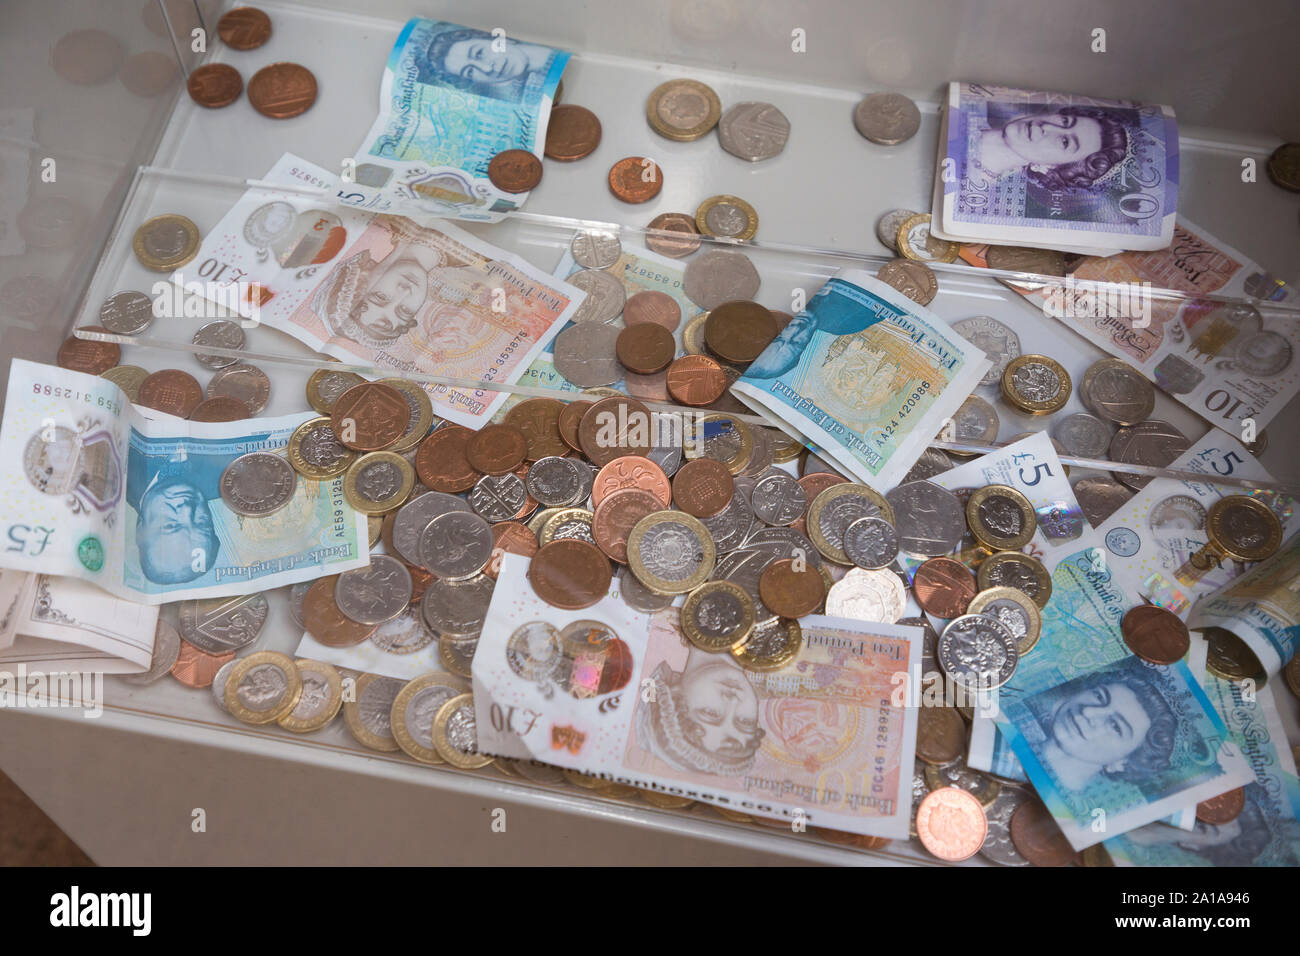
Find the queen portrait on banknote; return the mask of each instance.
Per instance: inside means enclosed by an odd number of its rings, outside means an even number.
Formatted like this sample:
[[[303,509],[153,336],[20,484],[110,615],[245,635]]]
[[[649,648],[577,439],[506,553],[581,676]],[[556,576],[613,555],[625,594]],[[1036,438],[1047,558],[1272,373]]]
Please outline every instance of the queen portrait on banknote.
[[[552,48],[516,40],[482,30],[441,23],[429,25],[432,35],[423,51],[415,57],[419,83],[456,88],[495,99],[517,101],[523,88],[536,76],[535,84],[544,81],[555,53]]]

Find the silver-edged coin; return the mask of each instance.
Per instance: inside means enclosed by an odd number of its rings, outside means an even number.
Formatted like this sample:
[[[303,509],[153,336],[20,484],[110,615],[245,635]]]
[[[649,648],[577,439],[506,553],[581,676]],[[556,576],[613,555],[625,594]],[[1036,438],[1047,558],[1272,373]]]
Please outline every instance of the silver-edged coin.
[[[775,472],[789,478],[788,474],[778,469],[773,469],[775,446],[775,441],[771,431],[762,427],[750,427],[749,431],[751,442],[750,458],[737,477],[741,477],[757,479]]]
[[[297,487],[297,473],[283,456],[267,452],[251,452],[234,459],[221,473],[219,484],[221,498],[233,512],[248,517],[262,517],[272,514],[289,503]]]
[[[1093,528],[1098,528],[1117,510],[1135,494],[1134,490],[1109,477],[1090,477],[1079,478],[1073,485],[1075,496],[1086,518]]]
[[[208,654],[221,655],[244,648],[253,643],[259,636],[269,613],[269,605],[263,593],[230,597],[189,600],[179,603],[178,616],[181,636],[188,642]]]
[[[1029,798],[1029,794],[1020,786],[1004,781],[992,804],[985,809],[988,829],[983,845],[979,851],[980,855],[994,863],[1004,866],[1029,866],[1030,862],[1017,851],[1010,835],[1010,818],[1017,808]]]
[[[1119,428],[1112,438],[1107,454],[1111,461],[1155,467],[1168,467],[1191,446],[1191,441],[1170,423],[1158,420],[1148,420],[1133,426]],[[1113,475],[1117,480],[1136,491],[1140,491],[1152,480],[1152,476],[1116,471]]]
[[[523,507],[528,497],[523,479],[511,471],[500,475],[486,475],[478,480],[468,494],[467,499],[474,512],[487,521],[493,523],[507,520],[515,516]]]
[[[938,635],[927,617],[906,617],[894,622],[901,626],[911,626],[921,628],[923,633],[922,637],[920,667],[921,678],[924,683],[941,678],[942,674],[937,655]]]
[[[770,550],[741,548],[725,554],[718,560],[712,575],[713,579],[731,582],[743,588],[751,599],[754,607],[756,625],[776,620],[777,615],[768,608],[762,600],[759,588],[759,583],[763,570],[780,558]]]
[[[225,700],[225,694],[230,673],[239,662],[239,658],[232,658],[220,667],[214,675],[210,689],[216,703],[223,712],[230,713]]]
[[[400,559],[382,554],[373,554],[367,567],[355,569],[341,573],[335,581],[334,596],[339,609],[345,616],[359,623],[377,625],[393,619],[402,613],[410,602],[413,584],[409,571]]]
[[[99,312],[99,324],[109,332],[122,335],[135,335],[145,330],[152,322],[154,317],[152,300],[143,293],[132,291],[121,291],[109,296],[101,305]]]
[[[904,586],[898,575],[889,569],[869,570],[854,567],[830,587],[826,595],[825,609],[828,616],[880,623],[896,623],[906,608],[906,595]]]
[[[880,517],[866,517],[855,520],[844,531],[843,549],[855,566],[864,569],[879,569],[888,567],[897,559],[899,551],[899,537],[893,525]]]
[[[720,514],[699,520],[712,536],[717,553],[722,553],[737,547],[749,531],[754,519],[754,514],[741,484],[736,483],[731,500]]]
[[[1087,404],[1100,418],[1119,426],[1134,426],[1148,419],[1155,407],[1155,394],[1153,385],[1140,373],[1124,362],[1114,359],[1103,359],[1092,366],[1085,372],[1084,379],[1088,384],[1082,397],[1086,398]]]
[[[741,548],[770,554],[776,559],[797,559],[806,561],[809,566],[816,568],[822,567],[823,561],[813,544],[806,535],[791,527],[772,527],[759,524],[750,531],[741,544]]]
[[[688,298],[700,308],[709,312],[725,302],[739,300],[752,300],[758,292],[761,280],[757,270],[748,256],[739,252],[724,250],[708,250],[694,257],[687,264],[683,276],[684,290]]]
[[[294,584],[289,587],[288,600],[290,614],[295,623],[300,629],[305,627],[303,616],[303,606],[306,595],[314,581],[305,581]]]
[[[356,679],[356,701],[344,701],[345,724],[356,739],[366,747],[388,752],[397,752],[400,748],[393,735],[391,719],[392,705],[406,682],[395,678],[366,673]]]
[[[385,652],[401,655],[411,654],[425,648],[437,638],[436,634],[425,624],[421,604],[408,605],[398,616],[380,624],[369,637],[370,642]]]
[[[1052,435],[1069,456],[1095,459],[1104,458],[1108,450],[1112,436],[1111,427],[1099,418],[1088,413],[1081,412],[1066,416],[1056,423]]]
[[[1261,378],[1272,378],[1278,376],[1290,366],[1294,357],[1294,350],[1289,339],[1281,333],[1270,330],[1257,330],[1234,338],[1231,343],[1230,357],[1222,363],[1225,370],[1239,369],[1252,377]]]
[[[772,158],[784,149],[790,133],[790,122],[774,104],[759,102],[742,102],[729,107],[722,115],[717,126],[720,143],[725,151],[749,162],[756,162]]]
[[[892,92],[880,92],[868,95],[855,106],[853,116],[854,126],[863,137],[876,144],[891,146],[900,144],[912,138],[919,130],[921,119],[920,111],[912,100],[904,95]]]
[[[951,441],[961,443],[988,444],[996,441],[1000,426],[1000,418],[995,407],[983,398],[971,394],[952,415]],[[953,454],[975,454],[973,453],[955,453]]]
[[[600,269],[583,269],[572,274],[565,279],[567,283],[580,289],[586,293],[586,297],[571,318],[576,325],[599,324],[611,323],[621,314],[626,300],[626,290],[622,282],[610,273]]]
[[[1019,659],[1018,640],[1009,627],[999,619],[981,614],[965,614],[954,619],[944,628],[938,643],[938,659],[943,671],[952,682],[970,690],[986,690],[1003,686],[1014,675]]]
[[[178,658],[180,649],[180,637],[176,629],[169,623],[160,617],[157,622],[151,661],[148,669],[142,673],[121,675],[124,682],[137,686],[146,686],[159,680],[171,671]]]
[[[432,519],[421,532],[419,547],[420,563],[440,579],[453,580],[468,578],[478,574],[491,558],[494,541],[490,525],[480,516],[471,512],[449,511]]]
[[[440,639],[476,637],[480,632],[488,611],[495,582],[483,574],[475,577],[458,581],[441,579],[433,581],[426,589],[420,603],[423,621]]]
[[[750,496],[750,502],[754,515],[766,524],[776,526],[790,525],[805,513],[808,502],[806,490],[789,474],[779,471],[758,479]]]
[[[438,642],[439,661],[448,673],[467,678],[472,677],[472,664],[478,644],[477,635],[466,638],[444,635]]]
[[[574,260],[578,265],[586,269],[606,269],[615,264],[622,254],[621,243],[617,235],[611,232],[598,230],[584,230],[576,233],[571,241],[570,250]]]
[[[271,381],[263,370],[249,363],[235,362],[216,371],[206,387],[205,393],[207,398],[220,397],[230,397],[242,401],[248,406],[250,415],[258,415],[268,406],[271,393]]]
[[[938,281],[933,271],[928,266],[921,262],[904,258],[898,258],[885,263],[877,269],[876,278],[900,292],[907,297],[921,305],[929,305],[938,294]]]
[[[397,555],[410,564],[417,565],[423,564],[420,552],[420,538],[424,530],[433,519],[448,512],[471,512],[469,504],[461,496],[435,491],[427,491],[410,499],[398,509],[394,518],[391,539]]]
[[[953,461],[945,451],[933,448],[926,448],[916,462],[903,478],[900,484],[918,480],[927,480],[952,469],[954,465]]]
[[[591,388],[612,385],[623,376],[623,368],[617,357],[615,345],[621,330],[612,324],[589,324],[568,327],[556,337],[553,344],[553,364],[556,371],[571,383],[582,388]]]
[[[880,217],[877,221],[875,229],[878,240],[892,252],[898,255],[897,238],[899,230],[904,222],[918,214],[915,210],[899,209],[891,210]],[[956,330],[956,323],[952,327]]]
[[[652,613],[670,607],[676,596],[669,594],[662,594],[652,591],[637,578],[630,568],[624,565],[619,572],[619,595],[628,606],[644,613]]]
[[[1021,355],[1021,342],[1016,332],[1006,325],[988,316],[976,316],[951,323],[952,330],[984,352],[993,364],[980,381],[980,386],[997,386],[1008,361]]]
[[[544,507],[562,507],[580,504],[586,497],[581,497],[586,477],[586,487],[590,488],[590,481],[581,462],[572,458],[549,456],[539,459],[529,468],[525,482],[526,492]]]
[[[197,330],[191,340],[192,344],[198,346],[215,347],[233,350],[242,350],[245,346],[246,338],[243,329],[239,323],[228,320],[217,320],[205,324]],[[215,370],[234,364],[239,360],[234,357],[204,353],[195,353],[195,359],[204,367]]]
[[[899,485],[885,496],[894,512],[900,550],[912,554],[928,556],[937,556],[949,554],[960,541],[966,529],[965,510],[957,496],[948,490],[927,480]]]

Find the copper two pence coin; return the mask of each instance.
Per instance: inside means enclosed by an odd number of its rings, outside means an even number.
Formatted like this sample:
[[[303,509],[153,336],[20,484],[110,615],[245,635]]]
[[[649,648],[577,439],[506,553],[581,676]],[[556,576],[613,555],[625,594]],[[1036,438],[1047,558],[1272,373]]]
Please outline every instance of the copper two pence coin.
[[[230,105],[239,97],[243,90],[243,80],[238,70],[226,64],[217,64],[202,65],[190,73],[187,82],[187,87],[190,97],[199,105],[208,108],[220,108]]]
[[[206,399],[193,409],[189,416],[190,420],[204,422],[227,422],[247,419],[251,417],[250,409],[246,403],[239,399],[229,396],[218,396]]]
[[[469,490],[483,475],[469,463],[466,453],[467,443],[474,433],[469,429],[457,424],[438,428],[422,441],[418,449],[415,460],[416,471],[421,483],[432,490],[448,493],[459,493]]]
[[[598,146],[602,137],[602,127],[600,121],[592,111],[581,106],[565,104],[553,107],[548,123],[544,151],[547,158],[563,161],[575,161],[590,155]]]
[[[705,342],[710,351],[729,362],[738,363],[747,363],[757,358],[776,336],[778,329],[777,321],[769,310],[755,302],[744,300],[737,300],[723,303],[711,311],[705,323]]]
[[[171,670],[172,675],[184,685],[194,688],[202,688],[211,686],[216,673],[228,662],[236,657],[236,651],[218,655],[208,654],[192,644],[182,639],[180,643],[180,650],[176,661]]]
[[[1244,811],[1246,797],[1244,788],[1240,787],[1198,803],[1196,809],[1196,819],[1207,824],[1219,826],[1232,822]]]
[[[699,355],[688,355],[677,359],[669,366],[666,379],[668,391],[673,398],[684,405],[699,407],[710,405],[722,396],[727,386],[727,376],[721,366],[710,357]]]
[[[979,799],[968,791],[955,787],[942,787],[927,794],[921,801],[917,809],[916,826],[919,840],[930,853],[940,859],[951,862],[958,862],[972,857],[982,846],[988,830],[987,817]]]
[[[1076,855],[1065,835],[1042,802],[1037,799],[1029,799],[1020,804],[1012,814],[1009,827],[1012,842],[1016,850],[1034,866],[1057,867],[1070,863]]]
[[[335,586],[339,576],[331,575],[314,581],[304,597],[302,608],[303,626],[317,642],[330,647],[348,647],[361,643],[377,630],[377,625],[361,624],[343,614],[335,599]]]
[[[659,194],[663,185],[662,171],[654,160],[648,158],[632,156],[620,160],[611,167],[608,178],[610,189],[618,199],[628,203],[637,204],[647,202]]]
[[[774,561],[765,568],[759,578],[759,595],[764,605],[779,617],[796,618],[812,613],[825,601],[826,585],[820,571],[804,562],[802,567],[797,567],[793,558]]]
[[[166,369],[154,373],[145,378],[138,391],[137,404],[186,419],[204,400],[203,388],[194,377],[188,373],[177,369]]]
[[[594,508],[598,507],[606,497],[620,490],[634,488],[649,492],[659,500],[661,509],[668,508],[671,500],[671,484],[661,467],[649,459],[641,456],[622,456],[611,461],[600,469],[593,481],[590,494]]]
[[[226,45],[241,51],[254,49],[266,43],[272,33],[272,25],[269,16],[261,10],[250,7],[236,7],[227,12],[219,19],[217,27],[218,35]]]
[[[411,411],[405,395],[397,389],[388,385],[367,382],[350,387],[339,396],[331,410],[331,427],[339,441],[348,449],[364,452],[382,450],[397,441],[405,432],[410,422]]]
[[[642,518],[665,509],[666,505],[652,492],[636,487],[625,487],[607,494],[596,506],[592,520],[592,534],[598,547],[611,559],[621,564],[627,564],[627,542],[632,530]]]
[[[681,320],[681,308],[676,299],[666,293],[655,290],[645,290],[630,296],[624,304],[623,319],[626,326],[631,326],[643,323],[653,323],[663,327],[671,333],[677,329]]]
[[[593,544],[575,539],[561,539],[552,542],[540,548],[531,560],[528,571],[528,578],[537,595],[552,606],[568,610],[574,610],[590,607],[607,595],[612,577],[612,572],[609,560],[602,551]]]
[[[963,615],[977,592],[976,579],[970,570],[959,561],[948,557],[935,557],[926,561],[915,570],[912,586],[913,593],[920,607],[927,612],[941,618],[950,619]]]
[[[525,525],[517,521],[510,520],[492,524],[493,546],[492,556],[483,573],[495,580],[499,574],[502,556],[508,553],[531,558],[539,550],[539,543],[535,534]]]
[[[1158,665],[1170,665],[1185,657],[1190,647],[1190,634],[1186,625],[1174,613],[1155,605],[1138,605],[1126,612],[1121,621],[1122,636],[1129,649],[1144,661]]]
[[[564,403],[554,399],[529,398],[512,407],[505,417],[505,423],[517,427],[524,433],[528,443],[527,460],[534,461],[544,457],[565,455],[569,450],[561,435],[558,426],[559,418],[565,407]]]
[[[713,517],[721,513],[731,502],[734,492],[734,479],[726,465],[714,459],[700,458],[685,463],[675,473],[672,480],[673,501],[679,509],[697,518]]]
[[[249,81],[248,94],[250,102],[258,112],[270,118],[283,119],[295,117],[307,111],[314,103],[317,97],[318,88],[314,73],[299,64],[281,62],[269,65],[258,71]]]
[[[619,333],[615,343],[616,357],[625,368],[637,374],[649,375],[667,368],[676,355],[676,343],[671,332],[659,325],[652,323],[642,323],[628,326]]]
[[[59,348],[56,359],[58,366],[87,374],[98,375],[120,363],[121,351],[119,344],[78,338],[74,335],[66,340]],[[110,334],[106,329],[100,326],[85,326],[83,331]]]
[[[493,185],[505,192],[512,193],[520,193],[527,192],[536,187],[542,178],[542,163],[532,152],[521,149],[509,149],[496,154],[490,161],[488,167],[488,176]]]
[[[647,233],[645,239],[647,247],[660,254],[673,258],[681,258],[698,250],[702,241],[693,215],[682,213],[663,213],[653,219],[648,225],[647,229],[676,234],[669,236]]]
[[[558,418],[557,425],[562,440],[572,451],[581,451],[581,445],[579,441],[579,425],[586,412],[594,403],[584,400],[578,400],[567,403]]]
[[[647,456],[652,448],[653,421],[649,409],[641,402],[631,398],[609,397],[596,402],[584,414],[579,424],[578,436],[581,449],[591,463],[600,468],[619,457],[628,455]]]
[[[503,475],[516,469],[526,460],[528,452],[528,439],[522,430],[514,426],[505,424],[488,424],[473,434],[467,441],[465,452],[469,464],[478,471],[490,475]]]

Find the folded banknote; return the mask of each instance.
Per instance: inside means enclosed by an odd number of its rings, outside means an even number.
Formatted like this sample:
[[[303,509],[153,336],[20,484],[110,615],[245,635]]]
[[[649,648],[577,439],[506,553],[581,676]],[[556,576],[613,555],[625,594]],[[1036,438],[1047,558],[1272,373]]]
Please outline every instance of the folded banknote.
[[[365,566],[369,560],[367,519],[344,500],[342,478],[321,482],[299,479],[279,510],[259,518],[238,513],[226,504],[221,485],[228,464],[250,452],[283,453],[295,428],[316,413],[222,423],[144,418],[112,381],[90,375],[16,359],[11,366],[0,445],[0,522],[8,545],[0,551],[0,567],[81,578],[122,598],[149,604],[251,593]]]
[[[732,386],[733,394],[836,463],[841,470],[883,493],[897,485],[945,423],[978,384],[991,364],[984,353],[967,342],[933,313],[865,273],[847,269],[829,280]]]
[[[1179,174],[1178,134],[1173,110],[1167,106],[971,83],[952,82],[941,130],[931,233],[945,239],[1090,252],[1102,249],[1163,249],[1171,243],[1177,206]]]
[[[795,662],[771,673],[745,672],[728,654],[704,653],[689,643],[678,628],[676,607],[651,615],[632,610],[617,594],[617,580],[607,598],[581,611],[559,611],[536,596],[527,580],[528,559],[506,553],[472,665],[479,752],[534,759],[630,785],[694,799],[750,814],[876,836],[903,838],[908,834],[917,709],[904,699],[907,674],[918,666],[920,629],[815,616],[801,618],[803,648]]]
[[[501,29],[489,31],[415,17],[405,24],[385,64],[379,99],[379,113],[357,153],[346,202],[383,212],[494,221],[525,203],[528,192],[511,193],[498,188],[488,177],[488,163],[501,151],[516,149],[533,153],[540,163],[550,111],[569,53],[540,44],[508,38]]]

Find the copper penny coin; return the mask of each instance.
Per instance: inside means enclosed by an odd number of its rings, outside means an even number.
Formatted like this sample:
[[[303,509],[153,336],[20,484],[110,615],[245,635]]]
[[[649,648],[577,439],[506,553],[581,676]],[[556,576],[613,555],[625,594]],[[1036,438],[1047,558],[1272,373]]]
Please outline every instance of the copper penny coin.
[[[594,403],[584,400],[578,400],[567,403],[561,412],[557,421],[557,425],[562,441],[573,451],[582,451],[579,440],[579,425],[586,412]]]
[[[180,651],[177,659],[171,670],[172,675],[184,685],[194,688],[210,687],[216,674],[227,662],[234,660],[237,652],[233,651],[219,655],[208,654],[183,639],[180,642]]]
[[[237,69],[226,64],[215,63],[201,66],[190,73],[186,84],[190,96],[198,105],[208,108],[220,108],[230,105],[239,97],[243,90],[243,80]]]
[[[1159,665],[1170,665],[1185,657],[1190,647],[1190,634],[1186,625],[1172,612],[1154,605],[1138,605],[1126,612],[1121,621],[1121,630],[1125,643],[1133,653],[1148,663]]]
[[[415,456],[415,466],[420,482],[430,489],[446,493],[459,493],[469,490],[483,475],[469,463],[466,453],[466,447],[473,434],[471,430],[459,425],[451,425],[437,429],[422,441]]]
[[[1016,850],[1034,866],[1057,867],[1070,863],[1075,857],[1075,852],[1058,825],[1042,802],[1037,799],[1029,799],[1020,804],[1012,814],[1009,827],[1012,842]]]
[[[241,51],[254,49],[266,43],[272,33],[272,25],[269,16],[261,10],[250,7],[236,7],[224,14],[219,20],[217,26],[218,37],[227,45]]]
[[[666,293],[655,290],[647,290],[634,294],[626,300],[623,312],[623,319],[626,326],[631,326],[643,323],[653,323],[663,327],[671,333],[677,329],[681,320],[681,308],[676,299]]]
[[[652,448],[653,421],[649,409],[639,401],[631,398],[609,397],[596,402],[584,414],[579,424],[578,436],[581,449],[591,463],[600,468],[619,457],[628,455],[647,456]]]
[[[660,509],[668,509],[671,499],[671,484],[661,467],[649,459],[641,456],[622,456],[609,462],[600,469],[592,483],[591,492],[593,507],[597,507],[609,496],[619,490],[635,488],[651,493],[660,503]]]
[[[977,592],[976,578],[962,562],[948,557],[935,557],[927,560],[915,570],[912,585],[913,593],[918,603],[923,610],[940,618],[951,619],[963,615]]]
[[[64,35],[56,42],[51,52],[52,65],[56,73],[64,79],[78,85],[96,85],[107,81],[116,73],[123,56],[123,47],[115,37],[103,31],[91,29],[72,31]]]
[[[721,513],[731,502],[734,492],[734,479],[726,465],[719,461],[707,458],[699,458],[685,463],[675,473],[672,480],[673,501],[679,509],[697,518],[713,517]]]
[[[940,766],[957,761],[966,751],[966,723],[955,708],[938,706],[923,706],[918,709],[918,724],[916,746],[917,757],[930,765]]]
[[[1229,823],[1236,819],[1244,810],[1246,798],[1244,788],[1238,787],[1227,792],[1198,803],[1196,809],[1196,819],[1207,824],[1219,826]]]
[[[667,387],[671,396],[681,404],[698,407],[710,405],[721,397],[727,388],[727,376],[721,366],[711,358],[701,355],[687,355],[675,360],[667,369]]]
[[[758,584],[760,597],[764,605],[779,617],[796,618],[813,613],[824,602],[826,595],[826,583],[819,570],[805,563],[800,570],[793,559],[782,559],[769,564],[761,573]]]
[[[482,573],[495,580],[500,572],[502,554],[509,553],[531,558],[540,549],[536,535],[525,525],[517,521],[509,520],[492,524],[493,546],[492,556]]]
[[[657,163],[649,158],[632,156],[622,159],[615,163],[609,171],[608,181],[611,190],[617,198],[627,203],[636,204],[647,202],[659,194],[663,185],[663,175]]]
[[[330,647],[348,647],[361,643],[377,630],[378,626],[359,623],[345,616],[335,600],[335,586],[339,576],[331,575],[314,581],[304,597],[302,608],[303,626],[317,642]]]
[[[530,398],[521,402],[506,413],[504,422],[521,430],[526,437],[528,446],[527,460],[534,461],[544,457],[565,455],[569,450],[561,435],[558,425],[560,417],[566,406],[556,399]]]
[[[120,363],[121,353],[120,347],[117,343],[96,341],[78,338],[74,335],[66,340],[59,348],[56,359],[58,366],[87,374],[98,375]],[[83,331],[110,334],[106,329],[100,326],[87,326]]]
[[[621,564],[627,564],[627,541],[632,530],[639,521],[648,515],[665,509],[666,505],[652,492],[636,487],[625,487],[611,492],[596,505],[592,521],[592,532],[596,545],[611,559]]]
[[[589,542],[573,539],[559,539],[541,547],[533,557],[528,570],[528,578],[534,590],[540,598],[555,607],[568,610],[576,610],[592,606],[607,595],[612,577],[612,572],[609,560],[601,550]]]
[[[488,167],[488,176],[493,185],[505,192],[512,193],[525,193],[536,187],[542,178],[542,163],[532,152],[521,149],[509,149],[496,154],[490,161]]]
[[[602,127],[600,121],[592,111],[581,106],[566,104],[553,107],[547,127],[544,154],[547,158],[566,162],[579,160],[593,153],[602,139]]]
[[[405,432],[410,422],[411,410],[405,395],[394,387],[378,383],[365,382],[350,387],[339,396],[331,410],[331,427],[339,441],[350,450],[365,452],[382,450],[397,441]]]
[[[203,401],[193,409],[189,416],[190,420],[204,422],[225,422],[243,420],[251,417],[250,409],[246,403],[239,399],[229,396],[217,396]]]
[[[919,803],[916,819],[917,835],[923,846],[935,857],[950,862],[957,862],[970,858],[981,848],[987,835],[988,826],[986,814],[978,798],[968,791],[957,787],[942,787],[927,794]]]
[[[522,429],[506,424],[488,424],[473,434],[467,441],[465,452],[469,464],[478,471],[488,475],[503,475],[514,470],[524,463],[528,454],[528,440]]]
[[[615,343],[615,353],[620,363],[630,371],[644,376],[666,369],[676,355],[676,344],[672,333],[662,326],[652,323],[641,323],[628,326],[619,333]]]
[[[778,325],[770,310],[752,301],[737,300],[723,303],[711,311],[705,324],[705,342],[710,351],[729,362],[736,363],[747,363],[757,358],[776,336]]]
[[[119,73],[119,78],[123,85],[134,95],[146,98],[160,94],[172,86],[178,75],[178,69],[175,59],[165,54],[154,51],[145,51],[129,57],[125,60]]]
[[[194,377],[188,373],[177,369],[165,369],[150,375],[141,383],[138,393],[137,404],[186,419],[204,400],[203,388]]]
[[[282,62],[269,65],[256,72],[249,82],[248,91],[249,101],[259,113],[274,119],[283,119],[295,117],[307,111],[315,102],[318,89],[314,73],[299,64]]]
[[[702,242],[693,214],[677,213],[664,213],[655,217],[648,225],[647,229],[678,234],[673,236],[655,235],[648,232],[645,236],[645,241],[648,248],[662,255],[673,258],[681,258],[698,250]]]

